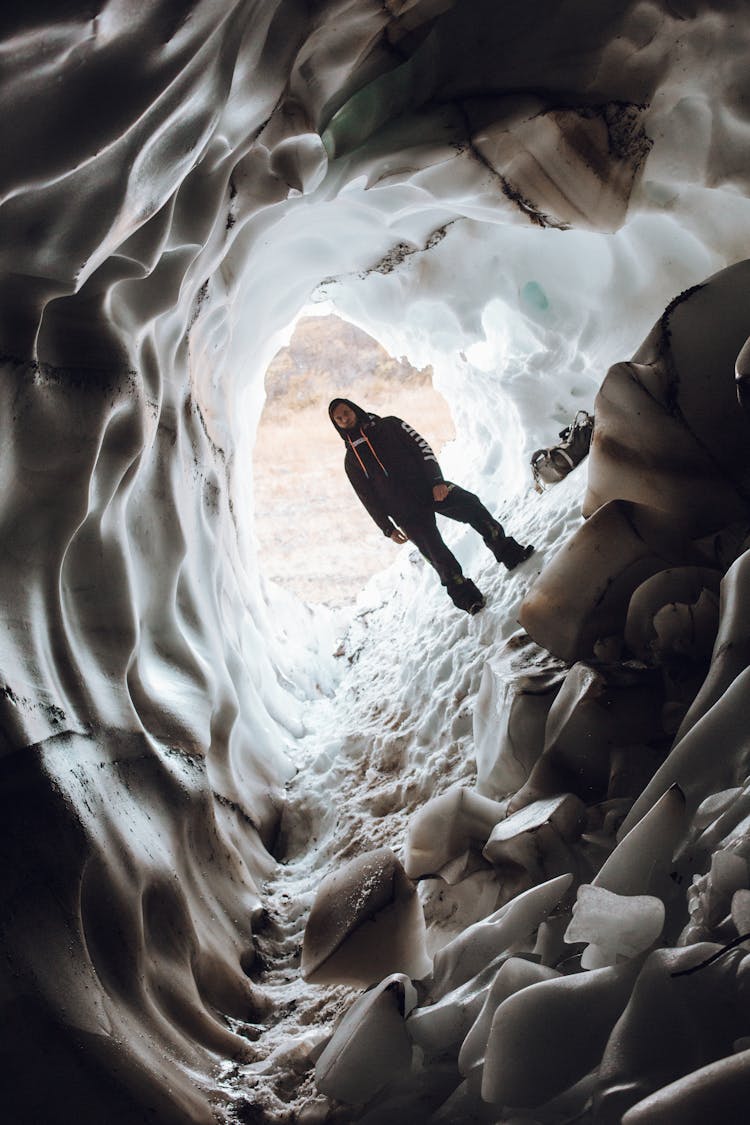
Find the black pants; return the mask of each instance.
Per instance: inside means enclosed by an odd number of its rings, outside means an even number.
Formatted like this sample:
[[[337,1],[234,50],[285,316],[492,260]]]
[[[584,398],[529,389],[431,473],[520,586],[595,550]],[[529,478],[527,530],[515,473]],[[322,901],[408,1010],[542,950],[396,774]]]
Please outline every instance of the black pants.
[[[462,570],[458,561],[445,544],[438,529],[435,517],[436,513],[457,521],[468,524],[481,535],[488,547],[500,544],[504,537],[503,529],[481,502],[477,496],[453,484],[449,484],[449,495],[442,501],[433,501],[433,511],[426,508],[418,516],[410,515],[408,519],[400,522],[401,528],[437,572],[443,585],[449,587],[452,581],[462,576]]]

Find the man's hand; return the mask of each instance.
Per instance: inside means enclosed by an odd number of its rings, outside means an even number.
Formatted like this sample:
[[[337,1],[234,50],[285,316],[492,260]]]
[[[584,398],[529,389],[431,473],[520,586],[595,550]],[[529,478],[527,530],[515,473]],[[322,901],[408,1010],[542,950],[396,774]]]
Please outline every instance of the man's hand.
[[[436,502],[441,502],[446,498],[449,492],[448,486],[443,481],[433,487],[433,497]]]
[[[398,528],[394,528],[389,538],[396,543],[400,544],[404,544],[408,541],[408,537]]]

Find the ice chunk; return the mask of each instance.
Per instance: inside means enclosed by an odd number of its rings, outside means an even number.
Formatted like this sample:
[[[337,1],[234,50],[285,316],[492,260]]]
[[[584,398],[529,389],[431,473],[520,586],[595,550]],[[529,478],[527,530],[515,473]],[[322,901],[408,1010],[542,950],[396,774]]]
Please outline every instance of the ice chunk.
[[[593,885],[620,895],[653,894],[663,896],[674,852],[687,826],[685,800],[680,788],[674,785],[664,794],[641,820],[623,835],[621,830],[619,842],[592,881]]]
[[[325,878],[320,885],[304,933],[301,968],[303,977],[314,983],[343,983],[362,986],[371,984],[394,972],[401,972],[416,980],[429,972],[430,962],[426,952],[424,918],[414,885],[407,876],[397,858],[389,848],[381,848],[359,856]]]
[[[671,785],[678,784],[685,795],[688,816],[692,815],[703,800],[712,793],[735,786],[747,777],[750,764],[750,734],[747,723],[747,702],[750,689],[750,667],[746,667],[732,682],[718,701],[677,741],[663,764],[635,802],[621,828],[626,832],[637,823]]]
[[[742,406],[746,411],[750,409],[750,336],[745,342],[738,355],[735,366],[736,385],[738,400]]]
[[[684,948],[658,949],[649,955],[634,985],[630,999],[607,1044],[599,1068],[599,1090],[594,1105],[593,1119],[607,1124],[629,1120],[628,1108],[662,1087],[732,1051],[735,1040],[748,1030],[742,965],[748,960],[739,954],[730,955],[690,973],[721,948],[712,942]],[[679,1113],[668,1120],[681,1123],[744,1121],[746,1115],[725,1117],[718,1111],[694,1117]]]
[[[629,601],[637,587],[648,577],[668,567],[703,561],[683,533],[678,522],[659,509],[621,500],[612,500],[596,510],[547,564],[522,603],[519,621],[535,641],[569,663],[592,656],[596,640],[623,633]]]
[[[527,782],[508,803],[510,812],[538,798],[570,791],[588,803],[604,798],[608,790],[613,768],[612,749],[621,746],[633,747],[648,740],[659,726],[663,696],[661,672],[637,666],[595,665],[579,662],[570,669],[563,685],[550,709],[546,724],[544,752],[533,767]]]
[[[730,895],[737,891],[748,886],[748,864],[742,855],[719,850],[711,858],[710,878],[717,894]]]
[[[554,969],[517,957],[511,957],[500,967],[488,992],[480,1012],[465,1038],[460,1050],[458,1060],[459,1070],[462,1075],[467,1076],[481,1067],[484,1061],[485,1049],[494,1015],[499,1005],[511,995],[532,984],[556,978],[561,974]]]
[[[473,846],[479,852],[487,840],[495,824],[505,816],[506,806],[481,795],[471,788],[457,787],[429,801],[410,819],[405,848],[405,870],[411,879],[436,873]]]
[[[432,995],[439,996],[469,980],[504,952],[531,935],[560,902],[573,880],[572,874],[563,874],[521,894],[489,917],[470,926],[435,954]]]
[[[742,893],[748,886],[748,864],[741,855],[725,850],[718,850],[712,855],[710,869],[706,874],[694,877],[691,885],[688,889],[688,906],[692,925],[702,928],[706,935],[712,935],[716,931],[724,930],[727,924],[736,924],[741,911],[741,898],[735,902],[735,892]],[[738,933],[749,932],[738,929]]]
[[[570,851],[565,844],[579,837],[585,818],[585,805],[571,793],[538,801],[516,812],[495,826],[482,854],[494,864],[499,865],[506,863],[516,864],[536,877],[549,878],[555,874],[561,874],[560,865],[567,870],[571,861]]]
[[[483,869],[469,874],[457,883],[448,885],[440,878],[420,880],[419,896],[423,906],[430,937],[434,943],[433,949],[439,948],[468,926],[487,917],[499,908],[497,875],[491,865],[478,854]]]
[[[694,1125],[703,1125],[707,1122],[740,1123],[746,1121],[750,1102],[750,1049],[740,1053],[715,1060],[664,1086],[632,1106],[622,1118],[622,1125]]]
[[[699,830],[705,829],[715,822],[721,815],[735,804],[743,791],[742,787],[734,787],[710,795],[700,804],[693,819],[693,826]]]
[[[532,984],[507,998],[495,1011],[487,1043],[482,1081],[482,1098],[494,1104],[521,1107],[538,1106],[567,1089],[597,1065],[612,1028],[626,1004],[640,963],[629,961],[616,966],[565,976]]]
[[[719,616],[718,598],[709,590],[704,589],[694,604],[669,604],[662,607],[652,619],[655,636],[653,651],[659,662],[669,667],[676,657],[680,665],[686,659],[701,663],[709,659],[717,631]]]
[[[742,838],[750,828],[750,792],[747,785],[720,792],[712,796],[725,799],[727,793],[735,793],[734,798],[718,811],[715,816],[695,840],[695,847],[710,854],[718,846],[727,847],[734,840]],[[701,819],[708,815],[711,807],[707,799],[703,801],[699,807],[699,812],[703,810]],[[693,819],[693,829],[697,831],[703,826],[696,823],[698,814]]]
[[[683,738],[723,695],[734,681],[750,663],[750,551],[746,551],[734,562],[725,575],[720,588],[720,621],[710,668],[704,683],[684,718],[677,732],[675,742]]]
[[[315,1079],[318,1090],[328,1096],[349,1104],[366,1102],[376,1094],[392,1077],[410,1066],[412,1050],[411,1040],[405,1029],[404,1019],[417,1002],[416,992],[408,978],[401,974],[393,974],[355,1001],[346,1014],[318,1059],[315,1068]]]
[[[625,639],[629,649],[638,659],[650,663],[661,663],[666,653],[673,651],[697,661],[709,660],[718,627],[718,593],[721,576],[719,571],[703,567],[666,568],[648,579],[637,588],[630,600],[625,627]],[[665,610],[670,609],[673,615],[678,614],[678,606],[682,607],[679,622],[665,618]]]
[[[480,1013],[497,970],[496,964],[492,963],[469,980],[442,996],[433,1003],[424,1004],[411,1013],[407,1021],[407,1028],[412,1038],[424,1051],[441,1054],[451,1047],[459,1045]]]
[[[750,889],[743,888],[735,891],[731,900],[731,916],[737,931],[738,936],[748,934],[750,934]]]
[[[469,848],[438,869],[437,876],[442,883],[452,886],[459,884],[479,872],[485,872],[489,870],[489,866],[484,858],[480,853]],[[493,905],[497,905],[495,900]]]
[[[463,1081],[455,1088],[441,1105],[429,1118],[430,1125],[455,1125],[459,1122],[471,1122],[477,1125],[492,1125],[495,1118],[489,1116],[489,1109],[481,1100],[479,1093],[475,1088],[476,1083]],[[532,1122],[514,1120],[513,1125],[533,1125]]]
[[[477,767],[477,787],[483,793],[496,796],[514,792],[525,782],[532,767],[543,750],[545,724],[550,707],[563,681],[564,673],[559,670],[542,669],[519,675],[500,662],[488,661],[484,667],[474,712],[473,727]]]
[[[570,943],[588,942],[580,961],[583,969],[593,969],[616,964],[618,960],[633,957],[649,948],[662,932],[665,916],[664,904],[659,898],[647,895],[623,896],[592,885],[581,885],[578,890],[572,918],[565,935],[565,940]]]
[[[750,416],[738,405],[734,375],[736,358],[747,338],[747,297],[750,285],[750,260],[724,270],[675,298],[630,363],[619,363],[610,369],[595,400],[596,426],[589,459],[588,491],[583,508],[585,516],[618,497],[670,512],[681,521],[686,533],[695,538],[720,529],[734,520],[746,518],[746,454],[750,438]]]

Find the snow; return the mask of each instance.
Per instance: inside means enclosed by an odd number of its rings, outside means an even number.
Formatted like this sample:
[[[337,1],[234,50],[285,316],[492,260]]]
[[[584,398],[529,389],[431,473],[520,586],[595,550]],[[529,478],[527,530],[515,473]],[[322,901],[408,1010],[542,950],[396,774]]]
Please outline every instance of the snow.
[[[493,0],[325,0],[312,8],[295,0],[81,5],[61,10],[15,5],[3,21],[3,128],[0,505],[2,836],[4,1111],[15,1124],[340,1121],[635,1121],[736,1119],[749,1081],[746,991],[750,785],[747,709],[749,214],[747,21],[737,0],[499,5]],[[488,601],[476,618],[455,610],[428,566],[406,545],[345,614],[302,604],[258,574],[253,528],[252,451],[267,364],[307,303],[326,304],[420,368],[428,364],[454,415],[458,440],[440,456],[448,477],[477,492],[517,540],[536,544],[535,555],[509,575],[468,528],[449,526],[445,537]],[[393,905],[380,886],[378,941],[355,944],[326,984],[303,979],[299,960],[315,909],[336,938],[366,927],[373,852],[403,892]],[[527,458],[594,402],[598,426],[589,461],[540,496],[533,491]],[[430,862],[404,872],[416,832],[438,836]],[[344,874],[350,877],[349,911],[332,894]],[[613,918],[630,927],[624,947],[613,940]]]

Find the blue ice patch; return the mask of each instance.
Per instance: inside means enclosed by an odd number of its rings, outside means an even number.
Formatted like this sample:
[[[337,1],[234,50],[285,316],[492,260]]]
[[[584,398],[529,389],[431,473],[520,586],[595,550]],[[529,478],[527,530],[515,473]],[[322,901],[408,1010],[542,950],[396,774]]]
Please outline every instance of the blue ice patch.
[[[541,285],[535,281],[529,281],[523,287],[521,291],[521,298],[522,302],[539,311],[545,311],[549,306],[549,301]]]

